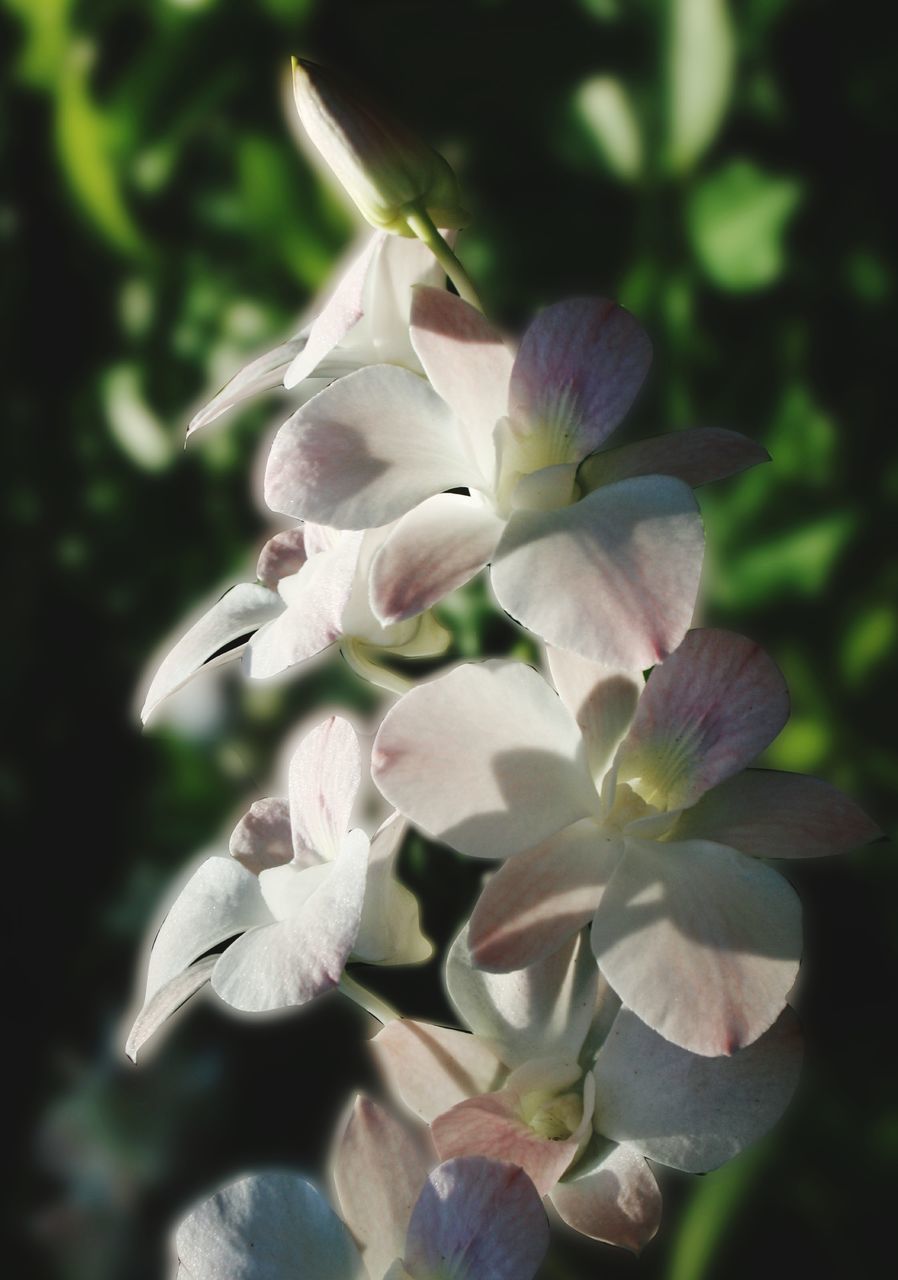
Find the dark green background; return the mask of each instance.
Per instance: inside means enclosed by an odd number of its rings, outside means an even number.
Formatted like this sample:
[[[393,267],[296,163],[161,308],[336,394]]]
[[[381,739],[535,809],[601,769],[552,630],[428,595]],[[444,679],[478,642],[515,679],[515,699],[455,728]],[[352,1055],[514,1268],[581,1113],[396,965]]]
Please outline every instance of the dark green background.
[[[893,724],[898,571],[890,543],[898,505],[898,447],[895,443],[896,211],[892,195],[898,98],[891,6],[869,0],[542,0],[131,0],[6,0],[0,5],[3,295],[7,642],[0,788],[14,827],[7,841],[7,1061],[24,1075],[5,1095],[15,1178],[5,1204],[30,1259],[15,1274],[90,1280],[160,1276],[165,1226],[190,1198],[239,1170],[271,1162],[316,1169],[348,1087],[372,1083],[358,1046],[363,1021],[337,1001],[284,1021],[246,1028],[207,1005],[191,1013],[142,1070],[123,1062],[120,1031],[143,929],[173,873],[261,793],[284,728],[321,702],[361,706],[359,687],[340,665],[275,697],[227,684],[215,732],[136,731],[132,693],[148,656],[196,600],[241,574],[264,528],[248,479],[261,435],[283,412],[272,399],[183,451],[188,413],[251,353],[282,337],[354,230],[339,193],[323,189],[292,144],[281,93],[289,53],[317,55],[370,85],[451,158],[476,219],[460,246],[492,314],[510,326],[569,292],[612,294],[639,314],[656,344],[655,370],[631,420],[634,434],[693,424],[731,425],[765,442],[775,462],[702,496],[711,550],[704,617],[760,639],[783,666],[793,691],[794,715],[768,761],[835,781],[889,826],[898,766]],[[666,1222],[640,1263],[604,1247],[556,1249],[545,1275],[740,1279],[780,1270],[828,1278],[874,1273],[893,1231],[898,1145],[894,1028],[898,915],[893,848],[883,842],[837,862],[788,869],[806,904],[807,959],[801,1005],[809,1047],[800,1098],[772,1137],[714,1176],[666,1180]],[[447,938],[475,892],[479,869],[416,843],[403,859],[434,937]],[[435,966],[407,978],[372,980],[415,1014],[442,1014]],[[511,629],[483,617],[470,599],[458,652],[507,646]]]

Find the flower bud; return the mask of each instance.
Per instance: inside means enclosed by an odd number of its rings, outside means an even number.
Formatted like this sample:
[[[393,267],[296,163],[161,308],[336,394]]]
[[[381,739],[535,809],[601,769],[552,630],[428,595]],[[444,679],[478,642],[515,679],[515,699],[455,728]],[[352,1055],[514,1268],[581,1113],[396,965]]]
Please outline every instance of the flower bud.
[[[407,214],[424,209],[438,227],[453,228],[465,225],[470,216],[461,208],[457,179],[445,159],[383,110],[358,96],[335,74],[310,62],[293,59],[293,90],[298,113],[308,135],[369,223],[376,227],[404,236],[412,235],[407,223]]]

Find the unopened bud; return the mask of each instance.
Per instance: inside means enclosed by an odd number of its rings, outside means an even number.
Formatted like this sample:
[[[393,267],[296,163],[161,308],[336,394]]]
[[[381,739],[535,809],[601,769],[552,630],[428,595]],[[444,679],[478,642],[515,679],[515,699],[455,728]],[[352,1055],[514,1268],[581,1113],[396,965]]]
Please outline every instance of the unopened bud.
[[[457,180],[446,160],[390,115],[359,96],[335,74],[312,63],[293,59],[293,91],[299,116],[311,140],[370,224],[406,237],[412,235],[407,223],[407,216],[423,209],[438,227],[453,228],[465,225],[470,217],[461,206]]]

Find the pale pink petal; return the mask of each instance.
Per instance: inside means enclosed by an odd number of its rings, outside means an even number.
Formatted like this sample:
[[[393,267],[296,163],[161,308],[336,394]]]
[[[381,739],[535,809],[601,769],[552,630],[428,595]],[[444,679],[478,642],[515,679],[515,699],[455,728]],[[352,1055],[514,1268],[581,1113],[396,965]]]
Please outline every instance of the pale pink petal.
[[[331,1169],[343,1219],[362,1249],[363,1259],[370,1276],[380,1279],[395,1259],[403,1254],[409,1219],[428,1173],[436,1161],[431,1144],[419,1131],[414,1133],[366,1096],[356,1097],[348,1122],[338,1141],[331,1163]]]
[[[557,303],[541,312],[524,334],[512,373],[508,413],[543,430],[565,431],[579,458],[597,449],[628,411],[644,380],[651,361],[651,342],[634,317],[611,301],[599,298],[579,298]]]
[[[197,961],[163,985],[148,999],[138,1014],[131,1028],[125,1046],[126,1055],[136,1063],[139,1052],[154,1033],[175,1014],[178,1009],[208,982],[218,957],[210,956]]]
[[[414,895],[397,880],[395,873],[396,858],[407,830],[407,822],[395,811],[381,826],[372,838],[365,901],[359,933],[354,950],[355,957],[364,962],[385,965],[401,965],[422,963],[432,956],[433,946],[421,930],[419,905]]]
[[[722,428],[695,428],[638,441],[595,454],[584,462],[578,474],[579,482],[589,490],[630,477],[658,474],[672,476],[694,487],[725,478],[771,459],[768,451],[745,435]]]
[[[288,783],[291,821],[297,855],[307,848],[315,849],[324,858],[335,858],[350,825],[351,815],[361,781],[361,753],[356,732],[348,722],[337,716],[332,716],[307,733],[290,760]]]
[[[308,329],[304,329],[295,337],[254,359],[232,378],[225,385],[215,396],[192,417],[187,432],[188,437],[217,419],[236,405],[264,392],[282,386],[285,371],[306,345]]]
[[[423,372],[417,355],[412,346],[409,329],[411,308],[416,284],[444,288],[446,277],[429,248],[417,239],[387,235],[370,274],[365,303],[366,312],[364,322],[359,328],[364,330],[373,356],[363,363],[390,363]],[[455,236],[450,231],[447,235],[451,243]]]
[[[373,258],[385,239],[385,233],[377,232],[370,238],[362,251],[339,280],[333,293],[310,326],[306,343],[302,351],[296,355],[284,374],[283,383],[287,389],[293,388],[310,376],[321,362],[346,336],[362,317],[365,283]]]
[[[389,364],[360,369],[332,384],[302,407],[277,433],[268,460],[265,479],[265,501],[275,511],[341,528],[361,530],[378,527],[396,519],[433,494],[483,481],[464,449],[459,429],[447,407],[424,379],[409,371]]]
[[[249,811],[241,818],[230,837],[229,853],[255,875],[266,869],[288,863],[294,858],[294,851],[288,804],[287,799],[265,798],[253,803]],[[316,862],[317,858],[310,850],[304,850],[303,863]]]
[[[491,582],[499,603],[510,615],[550,644],[620,670],[642,670],[665,658],[680,642],[692,619],[703,553],[703,527],[692,492],[682,482],[666,477],[641,477],[603,488],[569,507],[547,512],[519,511],[512,515],[492,562]]]
[[[262,547],[257,564],[257,577],[264,586],[274,590],[281,579],[296,574],[306,562],[308,555],[305,544],[305,530],[302,525],[276,533]]]
[[[438,1275],[451,1276],[453,1280],[533,1280],[547,1250],[549,1241],[548,1223],[538,1193],[522,1171],[511,1165],[475,1158],[446,1161],[430,1174],[411,1217],[403,1262],[415,1280],[429,1280]]]
[[[157,669],[148,689],[140,718],[146,722],[163,700],[180,688],[202,669],[239,657],[244,644],[259,627],[281,613],[284,607],[278,594],[259,584],[243,583],[231,588],[178,640]]]
[[[183,1273],[191,1280],[360,1280],[365,1274],[359,1255],[347,1229],[311,1184],[292,1174],[268,1173],[247,1176],[229,1184],[194,1209],[178,1228],[174,1245]]]
[[[638,779],[640,795],[661,808],[672,809],[691,805],[707,790],[745,767],[776,737],[789,716],[789,698],[783,677],[776,665],[756,643],[733,633],[712,629],[692,630],[674,654],[650,675],[628,733],[617,755],[618,780]]]
[[[509,384],[514,358],[501,336],[477,309],[445,290],[420,287],[415,290],[411,316],[411,340],[432,386],[449,406],[466,431],[471,449],[485,477],[492,477],[495,464],[494,429],[498,420],[508,413]]]
[[[682,813],[671,837],[676,840],[697,838],[715,841],[756,857],[797,858],[820,856],[846,852],[882,836],[882,830],[850,799],[824,781],[800,775],[764,770],[746,770],[705,793],[695,806]]]
[[[596,1010],[598,994],[597,970],[585,936],[572,938],[555,952],[525,969],[509,973],[488,973],[475,968],[469,950],[466,925],[452,945],[446,958],[445,983],[451,1000],[461,1018],[479,1038],[490,1045],[508,1067],[517,1067],[533,1058],[556,1057],[573,1060],[577,1059]]]
[[[558,1183],[551,1193],[551,1200],[562,1219],[571,1227],[588,1237],[639,1252],[655,1235],[660,1224],[662,1204],[660,1190],[647,1161],[628,1145],[612,1145],[585,1169]]]
[[[269,678],[320,653],[343,634],[343,620],[355,580],[361,543],[361,534],[346,534],[331,547],[311,556],[298,573],[279,582],[282,609],[279,616],[258,631],[250,640],[244,659],[247,672],[251,678]]]
[[[386,625],[409,618],[425,610],[471,578],[489,562],[505,524],[475,497],[458,494],[440,494],[429,498],[399,520],[373,561],[371,576],[371,604],[376,617]]]
[[[359,926],[364,895],[369,840],[357,830],[348,837],[329,877],[306,901],[296,916],[245,933],[227,948],[213,971],[212,986],[219,996],[234,1007],[250,1013],[302,1005],[337,985],[354,945]]]
[[[375,739],[371,769],[376,784],[391,803],[427,833],[473,856],[499,858],[524,850],[596,809],[598,799],[586,765],[581,736],[572,717],[542,677],[522,662],[490,661],[464,665],[444,676],[411,690],[388,712]]]
[[[592,773],[595,778],[600,779],[610,763],[616,749],[631,723],[644,682],[640,669],[615,670],[566,650],[547,647],[546,654],[548,668],[552,681],[562,700],[575,717],[583,733]]]
[[[547,1195],[576,1156],[578,1145],[576,1139],[554,1139],[538,1136],[520,1116],[518,1094],[509,1090],[472,1098],[462,1102],[434,1120],[430,1128],[440,1159],[464,1156],[479,1156],[506,1161],[519,1166],[527,1173],[540,1195]]]
[[[626,854],[613,874],[598,909],[592,931],[593,948],[604,976],[626,1006],[661,1036],[695,1053],[710,1056],[730,1054],[757,1039],[779,1016],[796,978],[801,951],[800,902],[788,882],[769,866],[722,846],[703,841],[668,843],[628,840]]]
[[[684,1051],[650,1030],[630,1010],[621,1009],[595,1065],[597,1122],[603,1134],[663,1164],[697,1174],[717,1167],[762,1136],[779,1120],[797,1086],[801,1062],[801,1039],[795,1015],[787,1008],[761,1037],[730,1057],[705,1057]]]
[[[470,920],[469,941],[472,958],[478,968],[501,972],[524,968],[557,950],[592,919],[622,849],[619,843],[604,835],[592,821],[585,820],[565,829],[534,849],[508,859],[486,883]]]
[[[410,1019],[402,1019],[388,1023],[370,1042],[376,1058],[390,1087],[413,1112],[428,1123],[460,1101],[496,1088],[505,1073],[505,1068],[492,1050],[472,1034]]]

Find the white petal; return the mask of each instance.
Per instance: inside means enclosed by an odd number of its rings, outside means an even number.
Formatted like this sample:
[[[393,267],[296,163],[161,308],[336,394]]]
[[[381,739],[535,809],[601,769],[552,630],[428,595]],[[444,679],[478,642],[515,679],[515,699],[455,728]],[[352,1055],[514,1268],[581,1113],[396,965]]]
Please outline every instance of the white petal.
[[[141,1049],[159,1027],[169,1020],[178,1009],[208,982],[218,957],[210,956],[196,962],[166,983],[146,1002],[136,1018],[126,1041],[125,1050],[129,1058],[135,1062]]]
[[[345,529],[374,529],[400,517],[430,495],[480,481],[479,473],[465,454],[459,430],[448,408],[423,378],[396,366],[380,365],[362,369],[337,381],[310,401],[278,431],[267,463],[264,499],[273,510]]]
[[[787,1008],[774,1025],[753,1043],[729,1057],[701,1057],[677,1047],[650,1030],[630,1010],[621,1009],[595,1063],[597,1127],[606,1135],[665,1165],[697,1174],[717,1167],[765,1134],[780,1118],[797,1086],[801,1062],[801,1041],[795,1015]]]
[[[695,487],[736,474],[748,468],[770,460],[770,456],[762,446],[741,434],[721,428],[693,428],[633,442],[617,448],[597,453],[584,461],[579,473],[580,482],[589,490],[628,477],[653,474],[674,476]]]
[[[290,761],[288,780],[291,820],[297,853],[304,847],[315,849],[323,858],[335,858],[349,827],[353,808],[361,781],[361,754],[358,738],[352,726],[340,717],[332,716],[308,733],[299,744]]]
[[[386,625],[418,614],[470,579],[489,562],[505,524],[477,498],[458,494],[440,494],[429,498],[400,519],[374,559],[371,575],[371,602],[374,614]]]
[[[366,963],[397,965],[421,963],[429,959],[433,951],[432,945],[421,931],[419,906],[416,898],[395,876],[396,859],[408,826],[398,813],[393,813],[372,837],[366,893],[361,924],[354,951],[355,957]]]
[[[578,1168],[573,1176],[557,1184],[551,1193],[551,1200],[562,1219],[577,1231],[591,1238],[627,1248],[636,1253],[656,1235],[661,1215],[661,1194],[653,1174],[645,1159],[628,1145],[609,1145],[599,1158],[584,1169]]]
[[[506,1065],[515,1068],[533,1058],[555,1057],[577,1059],[597,1007],[598,977],[585,936],[573,938],[553,954],[523,970],[498,974],[476,970],[470,957],[466,926],[453,943],[446,957],[445,984],[451,1000],[464,1023],[483,1041],[491,1046]]]
[[[428,1123],[464,1099],[490,1091],[498,1087],[507,1072],[494,1052],[475,1036],[466,1032],[408,1019],[399,1019],[387,1024],[370,1042],[376,1058],[390,1087],[413,1112]]]
[[[371,768],[376,785],[393,805],[429,834],[473,856],[499,858],[526,849],[597,808],[597,796],[586,765],[581,736],[572,717],[542,677],[524,663],[493,661],[462,666],[406,694],[386,715],[374,743]]]
[[[683,1048],[712,1057],[732,1053],[756,1040],[780,1015],[797,974],[801,950],[800,903],[785,878],[762,863],[722,846],[698,840],[674,844],[627,840],[627,852],[607,885],[593,925],[592,942],[602,972],[625,1004],[652,1029]]]
[[[259,584],[242,583],[232,588],[213,605],[175,644],[156,671],[146,695],[141,718],[145,723],[163,700],[182,686],[202,668],[239,657],[242,648],[235,643],[246,639],[262,625],[282,612],[284,605],[278,594]]]
[[[643,477],[602,488],[569,507],[547,512],[514,512],[492,560],[491,581],[498,601],[510,615],[550,644],[621,670],[645,669],[666,657],[680,642],[691,620],[699,581],[703,550],[703,527],[692,492],[680,481],[665,477]]]
[[[308,329],[304,330],[288,341],[254,359],[232,378],[213,399],[199,410],[190,421],[187,433],[188,437],[217,419],[236,405],[254,396],[282,385],[285,371],[306,345]]]
[[[640,670],[615,670],[568,651],[547,646],[546,657],[552,681],[562,700],[575,717],[583,733],[592,772],[595,779],[601,779],[632,720],[644,683]]]
[[[238,823],[230,838],[229,849],[230,855],[255,875],[263,870],[290,862],[294,856],[293,838],[290,823],[288,801],[280,798],[265,798],[255,802]],[[317,856],[311,850],[303,850],[301,855],[304,865],[317,861]]]
[[[294,1175],[273,1173],[243,1177],[223,1188],[199,1206],[180,1224],[176,1236],[177,1255],[190,1280],[361,1280],[365,1273],[349,1232],[311,1184]]]
[[[261,551],[257,562],[256,573],[258,580],[265,586],[275,591],[280,580],[298,573],[306,562],[310,553],[306,547],[306,531],[304,526],[299,526],[279,532],[268,539]]]

